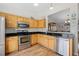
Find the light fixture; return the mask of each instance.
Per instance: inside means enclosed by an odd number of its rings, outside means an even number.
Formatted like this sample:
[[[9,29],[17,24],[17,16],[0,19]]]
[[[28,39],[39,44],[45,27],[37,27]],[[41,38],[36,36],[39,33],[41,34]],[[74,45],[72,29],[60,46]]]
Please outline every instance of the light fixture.
[[[67,18],[65,21],[65,23],[70,23],[70,18],[68,13],[66,18]]]
[[[49,8],[50,10],[54,9],[53,4],[51,3]]]
[[[48,8],[51,10],[54,8],[52,7]]]
[[[70,23],[70,20],[67,21]]]
[[[67,23],[67,21],[64,22]]]
[[[38,3],[34,3],[34,6],[38,6],[39,4]]]

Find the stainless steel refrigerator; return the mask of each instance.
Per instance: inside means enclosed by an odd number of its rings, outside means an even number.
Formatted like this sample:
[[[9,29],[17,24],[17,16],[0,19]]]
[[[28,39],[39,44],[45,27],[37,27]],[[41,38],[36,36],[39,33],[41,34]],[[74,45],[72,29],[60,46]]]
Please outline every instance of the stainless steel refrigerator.
[[[5,17],[0,16],[0,56],[5,56]]]

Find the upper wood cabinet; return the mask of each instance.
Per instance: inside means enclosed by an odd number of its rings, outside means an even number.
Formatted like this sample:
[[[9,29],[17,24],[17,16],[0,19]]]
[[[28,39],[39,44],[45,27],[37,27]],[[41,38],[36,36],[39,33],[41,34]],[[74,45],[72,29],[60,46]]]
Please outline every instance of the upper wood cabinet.
[[[24,22],[29,24],[30,21],[29,18],[25,18],[24,16],[23,20]]]
[[[24,22],[24,18],[20,16],[17,16],[17,21],[20,22]]]
[[[4,16],[4,17],[8,14],[1,12],[0,12],[0,16]]]
[[[0,16],[4,16],[5,17],[5,21],[6,25],[5,24],[6,28],[16,28],[17,24],[17,16],[11,14],[0,12]]]
[[[6,23],[6,28],[16,28],[17,26],[17,16],[11,15],[7,15],[5,19]]]
[[[38,29],[39,28],[45,28],[46,27],[46,23],[45,20],[37,20]]]
[[[37,28],[37,21],[32,19],[29,19],[29,22],[30,28]]]
[[[37,23],[37,21],[35,19],[33,22],[33,28],[38,28]]]
[[[20,22],[24,22],[29,24],[30,28],[45,28],[46,27],[45,20],[34,20],[29,18],[18,16],[6,13],[0,12],[0,16],[4,16],[6,21],[6,28],[17,28],[17,21]]]

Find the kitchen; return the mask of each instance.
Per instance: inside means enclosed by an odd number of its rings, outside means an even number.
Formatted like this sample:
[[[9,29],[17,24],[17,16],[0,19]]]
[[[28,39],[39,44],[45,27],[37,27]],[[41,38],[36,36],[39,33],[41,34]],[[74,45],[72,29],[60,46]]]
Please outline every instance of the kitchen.
[[[1,11],[0,14],[1,18],[5,18],[5,27],[4,25],[5,29],[5,39],[4,46],[5,44],[4,48],[2,49],[5,49],[4,54],[2,54],[3,52],[3,50],[2,51],[1,55],[12,56],[40,56],[38,55],[43,56],[45,55],[46,56],[50,55],[48,56],[73,56],[74,54],[74,36],[71,31],[71,25],[73,25],[69,22],[71,21],[70,18],[71,14],[70,16],[71,9],[70,9],[71,7],[77,5],[75,4],[65,4],[67,3],[59,4],[55,3],[54,5],[53,3],[47,4],[41,4],[39,3],[40,6],[37,5],[39,4],[33,4],[35,5],[35,9],[29,12],[28,14],[29,9],[30,11],[33,7],[34,8],[32,3],[28,3],[30,4],[0,4],[1,6],[5,6],[0,10]],[[42,11],[46,11],[42,9],[43,8],[51,7],[54,6],[56,8],[61,8],[58,10],[59,9],[55,10],[54,9],[52,12],[52,7],[49,13],[48,9],[46,10],[47,12],[48,11],[46,15],[46,13],[42,13]],[[29,7],[28,6],[31,8],[26,8],[26,13],[21,10],[23,10],[25,9],[23,6],[25,5],[25,7]],[[11,8],[16,8],[16,10],[12,9],[8,9]],[[38,6],[41,11],[39,12],[38,8]],[[71,5],[67,7],[65,7],[67,5]],[[37,11],[38,12],[40,13],[38,15]],[[56,11],[54,13],[53,11]],[[30,14],[32,12],[31,16]],[[22,7],[22,9],[20,8],[21,7]],[[17,12],[19,13],[14,13]],[[52,13],[50,14],[51,11]],[[62,6],[63,4],[64,6]],[[18,6],[19,6],[20,6],[19,8]],[[17,10],[18,9],[20,10]],[[40,15],[41,14],[43,15]],[[31,17],[28,17],[29,16]]]

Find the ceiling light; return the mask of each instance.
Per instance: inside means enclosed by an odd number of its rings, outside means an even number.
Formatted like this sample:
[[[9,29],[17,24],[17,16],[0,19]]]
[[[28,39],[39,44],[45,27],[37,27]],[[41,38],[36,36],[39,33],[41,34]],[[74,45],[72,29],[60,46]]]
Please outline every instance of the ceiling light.
[[[55,7],[49,7],[50,11],[51,10]]]
[[[67,21],[64,22],[67,23]]]
[[[54,9],[53,5],[54,4],[50,3],[50,7],[49,8],[50,10]]]
[[[34,6],[38,6],[39,4],[38,3],[34,3]]]
[[[71,22],[69,21],[68,21],[69,23]]]

